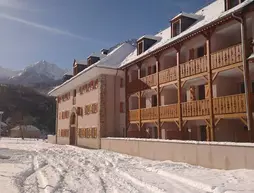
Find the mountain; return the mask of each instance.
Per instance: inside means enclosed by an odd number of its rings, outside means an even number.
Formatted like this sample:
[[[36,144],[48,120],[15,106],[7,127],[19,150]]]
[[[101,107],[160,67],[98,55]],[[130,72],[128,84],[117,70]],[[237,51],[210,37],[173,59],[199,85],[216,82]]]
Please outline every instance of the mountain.
[[[67,71],[60,68],[55,64],[52,64],[44,60],[43,60],[27,67],[17,75],[13,76],[9,79],[10,81],[10,83],[17,83],[21,84],[26,85],[48,82],[61,79],[66,72]]]
[[[11,77],[16,75],[20,72],[19,71],[15,71],[5,68],[4,68],[0,66],[0,79],[3,79]]]
[[[62,81],[63,75],[68,71],[63,69],[62,69],[55,64],[50,63],[44,60],[40,60],[42,61],[37,62],[34,64],[28,66],[23,70],[18,72],[9,70],[8,69],[0,68],[0,81],[1,83],[27,86],[34,88],[38,91],[45,93],[46,93],[52,88],[57,85],[62,83]]]

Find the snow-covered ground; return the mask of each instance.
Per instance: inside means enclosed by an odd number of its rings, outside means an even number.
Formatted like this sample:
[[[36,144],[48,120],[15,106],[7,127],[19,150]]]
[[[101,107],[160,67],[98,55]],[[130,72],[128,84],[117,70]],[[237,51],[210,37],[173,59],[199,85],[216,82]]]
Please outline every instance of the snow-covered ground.
[[[163,162],[157,162],[102,150],[91,150],[68,146],[62,146],[45,143],[41,141],[2,138],[0,141],[0,193],[14,193],[18,192],[23,193],[50,193],[54,192],[59,193],[65,192],[76,193],[80,193],[87,192],[91,193],[104,192],[117,192],[121,193],[128,192],[160,193],[164,192],[177,193],[203,193],[207,192],[220,193],[232,193],[236,192],[247,193],[254,192],[254,171],[250,170],[237,170],[231,171],[213,170],[181,163],[174,163],[169,161]]]

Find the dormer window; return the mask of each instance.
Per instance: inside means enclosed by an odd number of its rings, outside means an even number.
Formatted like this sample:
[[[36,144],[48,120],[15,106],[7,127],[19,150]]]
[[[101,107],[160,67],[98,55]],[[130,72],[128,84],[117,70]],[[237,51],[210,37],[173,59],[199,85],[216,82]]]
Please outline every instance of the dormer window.
[[[172,22],[172,29],[173,37],[174,37],[180,34],[181,32],[180,20],[177,21],[176,20],[173,24]]]
[[[189,28],[192,25],[199,19],[203,16],[192,14],[185,13],[184,12],[179,14],[171,20],[171,36],[174,37],[178,35],[182,32]]]
[[[236,6],[244,1],[245,0],[225,0],[225,9],[228,10]]]
[[[138,43],[138,55],[141,55],[139,54],[143,53],[143,41],[142,41]]]
[[[139,55],[147,50],[152,46],[158,41],[161,40],[161,37],[149,35],[144,35],[146,36],[143,36],[137,40],[137,54]]]
[[[88,66],[89,66],[99,61],[100,59],[100,57],[94,56],[90,56],[87,58],[87,62]]]

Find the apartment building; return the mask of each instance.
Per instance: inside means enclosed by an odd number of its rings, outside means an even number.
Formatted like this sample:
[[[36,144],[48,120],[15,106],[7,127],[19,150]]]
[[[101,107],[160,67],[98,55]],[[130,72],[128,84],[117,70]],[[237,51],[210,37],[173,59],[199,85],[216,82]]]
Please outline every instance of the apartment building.
[[[126,83],[125,91],[126,97],[126,136],[132,137],[174,139],[209,141],[234,141],[238,142],[254,140],[253,119],[253,104],[254,75],[253,54],[254,32],[254,5],[253,0],[217,0],[195,13],[181,13],[170,20],[170,27],[155,35],[145,35],[138,40],[137,48],[123,61],[120,68],[125,71]]]
[[[105,137],[114,136],[119,137],[124,135],[126,117],[124,109],[125,92],[124,83],[124,72],[119,70],[118,69],[121,63],[135,48],[126,42],[111,51],[104,49],[98,54],[92,54],[85,60],[80,61],[74,60],[73,65],[73,77],[68,76],[69,80],[67,80],[62,84],[49,92],[49,95],[56,97],[57,108],[56,125],[56,142],[59,144],[68,144],[92,148],[100,148],[100,138]]]

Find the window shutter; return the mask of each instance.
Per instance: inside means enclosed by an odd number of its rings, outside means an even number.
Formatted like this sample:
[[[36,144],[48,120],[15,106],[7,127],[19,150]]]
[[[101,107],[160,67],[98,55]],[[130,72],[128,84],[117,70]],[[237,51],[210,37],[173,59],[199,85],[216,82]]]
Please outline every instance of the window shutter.
[[[123,78],[121,78],[120,81],[120,88],[123,88]]]
[[[210,90],[209,86],[207,85],[205,85],[205,97],[206,99],[209,98]]]
[[[120,102],[120,113],[124,113],[124,103],[122,102]]]

